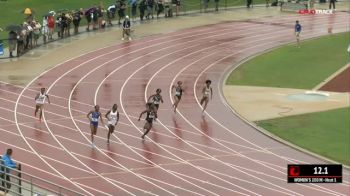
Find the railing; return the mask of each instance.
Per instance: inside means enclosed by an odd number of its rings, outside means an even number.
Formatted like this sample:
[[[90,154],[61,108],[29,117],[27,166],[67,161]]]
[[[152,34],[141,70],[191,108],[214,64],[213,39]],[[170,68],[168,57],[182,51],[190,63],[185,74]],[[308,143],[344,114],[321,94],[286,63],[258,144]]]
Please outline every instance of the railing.
[[[55,195],[60,196],[73,195],[79,196],[83,195],[83,194],[67,189],[56,184],[29,174],[22,171],[21,165],[20,163],[18,169],[12,169],[11,167],[11,172],[7,173],[5,172],[6,168],[0,156],[0,196],[2,191],[8,193],[12,195],[26,196],[41,195]]]

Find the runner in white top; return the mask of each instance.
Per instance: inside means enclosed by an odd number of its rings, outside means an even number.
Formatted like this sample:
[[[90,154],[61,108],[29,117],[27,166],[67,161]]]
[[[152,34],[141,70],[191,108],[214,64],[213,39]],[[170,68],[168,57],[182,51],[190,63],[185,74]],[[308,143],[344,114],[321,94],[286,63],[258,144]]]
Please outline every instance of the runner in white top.
[[[115,127],[117,124],[119,120],[119,112],[117,110],[117,106],[118,108],[117,104],[114,104],[111,110],[108,111],[105,116],[107,118],[108,122],[108,127],[109,131],[107,137],[107,143],[109,144],[110,135],[114,132],[115,128]]]
[[[36,118],[37,113],[39,110],[40,109],[39,121],[41,121],[42,117],[42,111],[45,103],[46,97],[47,99],[49,104],[50,104],[50,100],[48,95],[45,93],[46,89],[45,88],[41,88],[41,91],[37,94],[35,98],[36,106],[35,112],[34,114]]]
[[[204,114],[204,112],[207,107],[208,101],[209,103],[209,96],[210,94],[210,99],[212,99],[213,92],[211,86],[210,86],[211,84],[211,80],[206,80],[206,86],[203,88],[202,93],[203,94],[200,103],[203,107],[202,113]],[[203,105],[204,102],[204,107]]]
[[[175,89],[174,101],[173,108],[174,106],[174,111],[176,114],[176,110],[179,102],[180,102],[182,95],[184,91],[182,88],[182,81],[178,81],[177,84],[177,86],[173,85],[172,88],[172,90]]]

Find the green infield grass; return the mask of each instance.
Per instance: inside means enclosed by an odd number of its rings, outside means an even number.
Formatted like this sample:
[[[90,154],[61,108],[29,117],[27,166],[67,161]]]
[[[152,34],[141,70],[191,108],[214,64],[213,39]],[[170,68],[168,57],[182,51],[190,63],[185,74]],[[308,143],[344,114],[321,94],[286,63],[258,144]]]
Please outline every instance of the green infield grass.
[[[301,48],[298,48],[293,44],[286,45],[256,57],[243,64],[231,73],[226,83],[230,85],[264,86],[269,87],[293,88],[304,89],[311,89],[323,81],[343,66],[349,62],[349,54],[346,50],[349,44],[350,34],[348,32],[337,34],[324,36],[319,38],[303,42],[302,41]]]
[[[350,107],[346,108],[338,109],[322,112],[312,113],[287,117],[279,118],[256,122],[258,126],[262,127],[283,139],[287,141],[295,144],[303,148],[328,158],[350,166]]]

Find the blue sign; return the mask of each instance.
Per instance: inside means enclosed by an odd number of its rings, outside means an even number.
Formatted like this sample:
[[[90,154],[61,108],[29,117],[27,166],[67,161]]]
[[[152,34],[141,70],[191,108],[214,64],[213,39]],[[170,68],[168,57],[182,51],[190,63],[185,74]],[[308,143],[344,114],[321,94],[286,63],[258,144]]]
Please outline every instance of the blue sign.
[[[0,55],[4,55],[3,43],[0,41]]]

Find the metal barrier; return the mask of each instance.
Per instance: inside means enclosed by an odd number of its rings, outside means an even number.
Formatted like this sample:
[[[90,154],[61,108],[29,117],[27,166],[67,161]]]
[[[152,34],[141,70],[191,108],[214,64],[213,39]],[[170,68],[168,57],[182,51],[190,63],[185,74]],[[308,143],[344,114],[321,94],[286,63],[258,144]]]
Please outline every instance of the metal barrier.
[[[4,165],[0,155],[0,196],[1,192],[8,193],[12,195],[28,196],[39,195],[43,195],[72,196],[70,195],[82,196],[83,194],[67,189],[56,184],[29,174],[22,171],[22,167],[20,163],[18,169],[14,169],[10,168],[11,172],[5,172],[6,169],[10,169]]]

